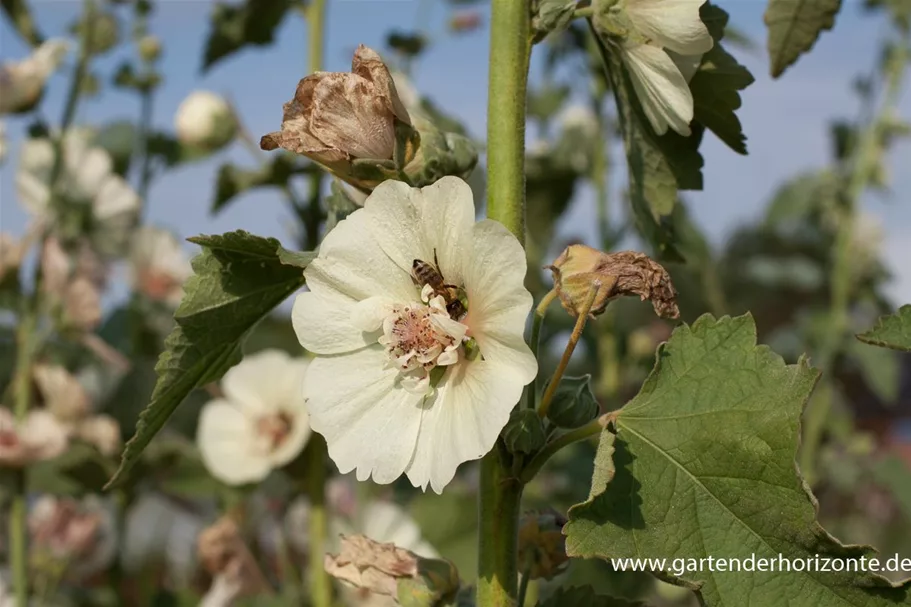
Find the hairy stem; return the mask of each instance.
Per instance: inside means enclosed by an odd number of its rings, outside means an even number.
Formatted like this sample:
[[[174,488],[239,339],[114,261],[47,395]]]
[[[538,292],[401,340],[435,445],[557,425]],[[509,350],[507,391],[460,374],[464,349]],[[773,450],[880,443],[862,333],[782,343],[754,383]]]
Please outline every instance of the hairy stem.
[[[588,295],[582,309],[579,311],[573,331],[559,363],[543,396],[538,409],[539,416],[543,419],[546,415],[573,353],[581,337],[595,299],[601,287],[600,281],[596,281],[592,284]]]
[[[535,310],[532,322],[530,341],[530,348],[536,359],[538,359],[540,344],[540,334],[545,316],[548,308],[558,294],[556,290],[552,288],[541,300]],[[528,395],[527,406],[535,409],[537,400],[537,376],[528,388]]]
[[[487,213],[489,217],[501,223],[523,243],[525,230],[524,162],[525,126],[528,71],[531,49],[530,20],[530,3],[513,0],[492,0],[489,71],[488,126],[488,170]],[[522,486],[511,473],[511,462],[503,460],[506,456],[496,447],[481,460],[479,496],[480,533],[479,540],[477,607],[511,607],[516,604],[518,588],[517,555],[518,520]]]
[[[332,583],[323,566],[323,562],[326,551],[326,542],[328,535],[328,516],[325,491],[326,477],[326,443],[321,435],[313,434],[310,440],[307,467],[307,476],[306,480],[310,505],[309,518],[309,536],[310,604],[316,607],[332,607]]]
[[[313,73],[322,69],[324,50],[324,42],[323,35],[326,17],[326,0],[314,0],[307,7],[309,73]],[[323,215],[320,205],[322,180],[322,171],[316,170],[311,176],[309,197],[306,215],[306,250],[313,250],[317,247],[319,238],[319,230]]]

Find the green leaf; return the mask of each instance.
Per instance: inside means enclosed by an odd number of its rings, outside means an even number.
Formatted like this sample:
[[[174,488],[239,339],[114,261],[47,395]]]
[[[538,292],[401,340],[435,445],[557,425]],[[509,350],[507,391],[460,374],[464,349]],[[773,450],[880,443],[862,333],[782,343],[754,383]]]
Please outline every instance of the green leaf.
[[[901,384],[901,356],[890,350],[871,346],[858,341],[850,340],[846,353],[857,367],[865,381],[885,406],[896,403],[899,396]]]
[[[596,459],[596,471],[589,500],[570,509],[566,534],[568,555],[579,557],[668,559],[650,566],[658,576],[697,591],[706,605],[737,607],[744,605],[778,605],[783,597],[793,606],[867,606],[909,604],[908,586],[893,587],[884,577],[854,569],[860,564],[846,561],[876,554],[870,547],[841,544],[817,524],[815,500],[796,467],[801,413],[820,374],[803,359],[790,366],[765,346],[756,346],[756,326],[751,316],[714,318],[707,314],[690,326],[682,325],[658,351],[656,365],[637,396],[619,412],[614,428],[605,429]],[[730,558],[750,559],[751,555],[778,563],[779,555],[787,559],[832,559],[838,563],[827,571],[744,571],[733,567],[722,573],[675,566],[671,559]]]
[[[777,78],[790,66],[795,63],[801,54],[810,50],[823,30],[828,30],[833,27],[836,15],[841,7],[841,0],[769,0],[764,20],[768,30],[768,49],[770,61],[770,72],[773,78]]]
[[[293,3],[291,0],[246,0],[237,4],[216,3],[211,19],[211,28],[206,44],[203,62],[203,71],[208,70],[212,65],[249,45],[265,46],[273,42],[275,32]]]
[[[895,314],[882,316],[871,330],[857,336],[859,340],[865,343],[907,352],[911,352],[911,304],[902,306]]]
[[[537,603],[538,607],[646,607],[645,603],[595,594],[594,590],[589,587],[576,587],[572,588],[559,588],[547,599]]]
[[[239,361],[244,340],[257,323],[304,284],[302,267],[284,264],[280,258],[281,245],[276,239],[254,236],[242,230],[221,235],[196,237],[189,240],[203,247],[203,252],[192,261],[194,275],[186,283],[184,297],[174,316],[177,324],[165,342],[165,348],[156,365],[158,379],[150,402],[140,416],[135,433],[125,447],[120,467],[108,483],[109,487],[122,480],[144,449],[188,394],[194,389],[219,379],[228,369]]]
[[[657,136],[643,113],[626,69],[618,54],[610,52],[599,37],[597,41],[604,66],[615,96],[629,169],[629,192],[633,215],[640,233],[648,239],[663,259],[683,259],[673,246],[673,237],[666,220],[672,213],[678,198],[678,190],[701,190],[703,186],[702,168],[703,160],[698,150],[704,129],[701,124],[693,123],[690,137],[684,137],[673,131]],[[590,26],[597,37],[594,26],[590,21]]]
[[[557,388],[546,416],[557,426],[563,428],[576,428],[584,425],[597,417],[600,411],[600,407],[591,389],[591,375],[586,375],[579,377],[564,377]]]
[[[752,74],[721,46],[729,15],[722,9],[708,3],[703,5],[701,12],[702,20],[706,22],[715,42],[713,48],[703,56],[699,69],[690,82],[690,87],[694,100],[694,119],[716,134],[720,139],[736,152],[745,155],[747,151],[741,123],[735,112],[741,105],[740,92],[754,82]]]
[[[27,0],[0,0],[0,6],[13,27],[19,34],[25,40],[33,47],[39,46],[44,40],[42,35],[37,28]]]

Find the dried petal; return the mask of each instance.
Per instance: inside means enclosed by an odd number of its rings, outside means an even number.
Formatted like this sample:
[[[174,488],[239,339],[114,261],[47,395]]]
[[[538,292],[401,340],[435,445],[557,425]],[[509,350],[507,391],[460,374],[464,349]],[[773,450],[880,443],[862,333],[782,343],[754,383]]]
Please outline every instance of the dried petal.
[[[267,588],[268,584],[257,564],[242,538],[237,523],[228,516],[224,516],[200,533],[197,540],[198,553],[201,564],[214,578],[224,575],[239,587],[238,595],[251,595]]]
[[[632,251],[605,253],[584,245],[571,245],[547,268],[552,270],[555,286],[563,306],[572,316],[578,316],[584,305],[594,282],[599,282],[600,286],[591,309],[591,315],[595,316],[602,313],[611,299],[618,296],[637,295],[643,300],[650,299],[657,315],[664,318],[679,318],[679,312],[676,301],[676,293],[667,270],[644,254]]]
[[[389,110],[401,121],[406,124],[411,124],[410,116],[396,89],[395,80],[377,52],[360,43],[355,53],[352,63],[352,72],[372,82],[382,97],[389,100]]]
[[[569,560],[565,550],[565,538],[562,533],[562,529],[566,522],[566,518],[561,514],[553,510],[527,513],[520,524],[518,543],[518,561],[522,567],[527,567],[530,579],[551,579],[564,569]]]

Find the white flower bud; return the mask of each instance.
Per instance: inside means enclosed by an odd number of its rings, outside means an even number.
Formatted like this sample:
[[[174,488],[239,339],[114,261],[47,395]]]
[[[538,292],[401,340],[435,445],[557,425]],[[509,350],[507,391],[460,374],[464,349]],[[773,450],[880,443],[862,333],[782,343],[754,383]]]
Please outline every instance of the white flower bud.
[[[179,141],[185,145],[212,151],[222,148],[232,141],[237,134],[238,126],[236,117],[231,106],[223,97],[209,91],[194,91],[180,104],[175,117],[175,127]]]

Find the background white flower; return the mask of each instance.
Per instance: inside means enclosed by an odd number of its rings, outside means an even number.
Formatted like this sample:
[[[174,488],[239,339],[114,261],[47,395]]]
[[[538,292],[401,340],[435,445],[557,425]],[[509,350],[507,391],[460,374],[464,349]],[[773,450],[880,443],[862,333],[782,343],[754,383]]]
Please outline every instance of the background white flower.
[[[69,43],[63,39],[53,39],[44,42],[27,58],[18,62],[4,63],[0,68],[0,114],[27,111],[41,98],[47,78],[59,67],[69,48]]]
[[[684,136],[691,134],[689,125],[693,118],[694,102],[688,83],[697,69],[703,54],[712,49],[714,41],[699,16],[700,8],[706,0],[623,0],[596,17],[596,25],[607,30],[609,39],[611,31],[618,34],[614,39],[628,68],[636,94],[649,121],[657,134],[664,134],[670,128]]]
[[[183,294],[182,284],[193,273],[190,264],[178,239],[170,231],[152,226],[143,226],[136,231],[133,238],[130,259],[134,289],[155,300],[165,301],[175,306],[179,304]]]
[[[63,162],[59,186],[68,203],[63,206],[67,213],[86,206],[92,220],[93,242],[100,253],[109,254],[121,248],[126,242],[135,223],[141,204],[140,198],[124,179],[114,172],[112,159],[105,150],[91,145],[91,133],[84,130],[74,129],[66,133],[62,146]],[[49,209],[52,194],[50,181],[55,155],[53,143],[48,139],[27,139],[23,145],[16,180],[20,201],[26,211],[39,219],[52,220],[59,209]]]
[[[306,406],[303,396],[302,383],[308,360],[301,358],[293,359],[281,350],[269,349],[245,357],[241,362],[226,373],[221,383],[225,397],[208,402],[201,411],[197,433],[197,441],[204,464],[215,477],[229,484],[242,484],[262,480],[274,469],[289,463],[300,453],[310,436]]]
[[[66,428],[48,411],[39,409],[30,411],[22,422],[17,422],[9,409],[0,407],[0,467],[21,467],[37,461],[54,458],[64,452],[68,444],[68,436]]]
[[[469,185],[453,176],[419,190],[398,181],[386,181],[377,187],[360,210],[355,211],[328,234],[305,274],[310,291],[297,296],[291,318],[302,346],[319,356],[310,365],[304,386],[313,429],[326,437],[330,456],[343,474],[356,469],[357,479],[389,484],[405,472],[413,485],[441,492],[462,462],[480,458],[490,450],[526,384],[534,378],[538,366],[522,335],[533,298],[524,287],[526,260],[521,244],[504,226],[490,219],[475,223],[473,199]],[[416,259],[432,262],[436,258],[446,282],[460,288],[467,301],[467,316],[452,319],[443,297],[415,284],[411,272]]]
[[[178,108],[175,118],[175,127],[178,138],[182,143],[197,147],[214,150],[222,147],[231,141],[236,134],[238,126],[234,111],[230,105],[223,97],[208,91],[194,91],[184,99]]]

